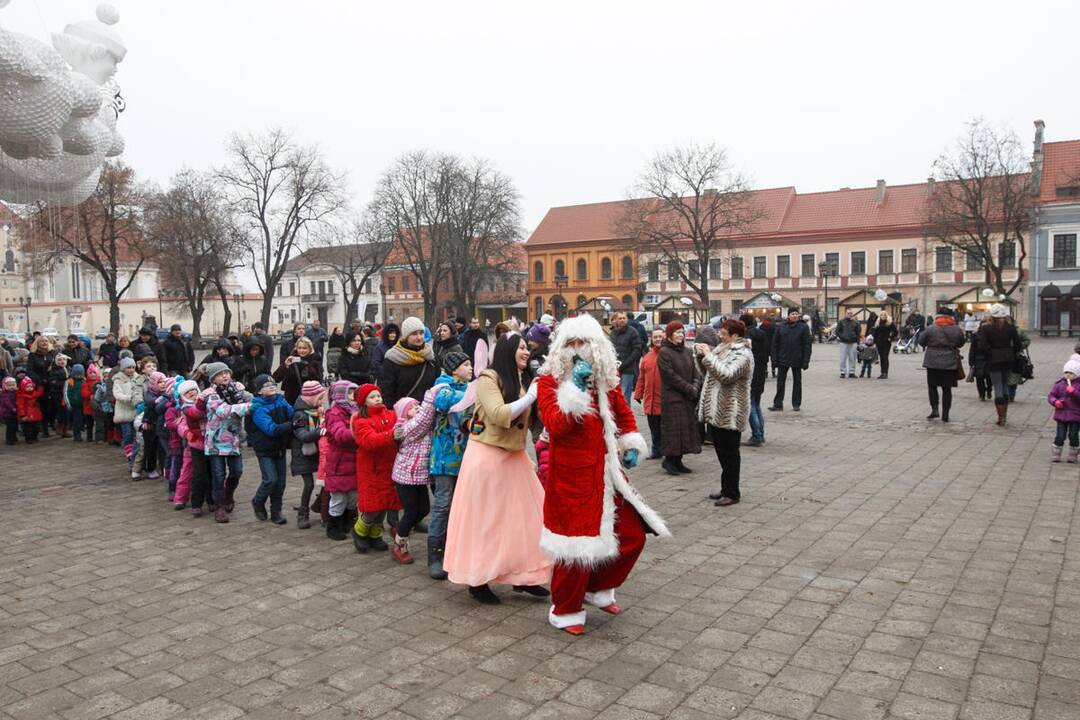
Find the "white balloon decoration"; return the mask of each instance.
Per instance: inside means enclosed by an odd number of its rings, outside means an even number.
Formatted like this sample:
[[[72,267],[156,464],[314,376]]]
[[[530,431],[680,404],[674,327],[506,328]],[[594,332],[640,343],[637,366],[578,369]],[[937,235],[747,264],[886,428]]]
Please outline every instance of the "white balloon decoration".
[[[83,21],[67,25],[62,33],[52,35],[52,47],[31,37],[0,28],[0,199],[19,204],[40,201],[56,205],[79,204],[93,191],[104,158],[120,155],[125,144],[116,129],[118,111],[113,104],[119,90],[112,79],[127,50],[112,26],[120,18],[115,8],[105,4],[96,9],[99,22]],[[8,3],[0,0],[0,8]]]
[[[982,289],[981,293],[985,297],[990,298],[994,296],[994,290],[989,287]]]
[[[880,288],[875,291],[874,296],[876,300],[880,302],[884,302],[888,297],[887,293],[882,289]]]

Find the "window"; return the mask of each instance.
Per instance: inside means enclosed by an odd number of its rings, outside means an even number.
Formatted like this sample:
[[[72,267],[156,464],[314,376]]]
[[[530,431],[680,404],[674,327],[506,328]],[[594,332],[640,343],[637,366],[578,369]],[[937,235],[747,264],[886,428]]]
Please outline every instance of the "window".
[[[1073,185],[1071,186],[1060,186],[1055,188],[1055,193],[1057,198],[1067,198],[1080,197],[1080,186]]]
[[[387,278],[387,291],[391,293],[396,292],[396,278],[391,276],[392,277]]]
[[[732,314],[738,314],[742,308],[743,300],[741,299],[732,299],[731,304],[732,302]]]
[[[326,294],[326,281],[318,281],[318,295],[322,296]]]
[[[534,282],[543,282],[544,278],[544,270],[543,263],[539,261],[534,263]]]
[[[612,279],[612,263],[610,258],[604,257],[601,261],[601,279]],[[580,275],[580,268],[579,273]]]
[[[648,262],[647,269],[648,277],[648,281],[653,282],[659,282],[659,262],[654,260]]]
[[[277,285],[276,291],[276,295],[279,297],[283,296],[282,290],[282,286],[279,282]]]
[[[517,276],[514,282],[515,292],[519,293],[523,292],[523,277]]]
[[[408,276],[402,276],[401,281],[401,288],[402,292],[410,292],[410,280]]]
[[[709,262],[709,277],[713,279],[722,279],[722,258],[712,258]]]
[[[534,306],[534,310],[535,314],[534,317],[538,320],[544,313],[544,308],[543,301],[542,297],[535,297]]]
[[[966,258],[965,269],[968,271],[978,271],[984,269],[984,265],[983,258],[980,252],[969,250],[966,253]]]
[[[316,292],[316,285],[315,281],[310,281],[310,294],[314,295]]]
[[[825,256],[826,270],[829,275],[835,277],[839,276],[840,272],[840,253],[826,253]]]
[[[865,251],[853,251],[850,258],[851,266],[850,271],[852,275],[866,275],[866,255]]]
[[[364,281],[363,292],[369,295],[372,291],[372,282],[371,277]]]
[[[289,296],[295,296],[296,294],[296,283],[291,281],[289,283]]]
[[[621,299],[624,307],[628,309],[633,309],[633,301],[632,297],[628,294],[623,295]]]
[[[790,255],[779,255],[777,258],[776,277],[786,278],[790,276]]]
[[[565,270],[565,264],[563,260],[557,260],[555,264],[555,278],[565,278],[566,275]]]
[[[811,314],[816,310],[816,298],[812,297],[804,297],[800,299],[800,304],[804,311],[805,312]]]
[[[621,279],[633,279],[633,259],[629,256],[623,256],[621,263]]]
[[[714,317],[722,314],[722,300],[712,299],[709,301],[710,315]]]
[[[894,273],[894,261],[893,250],[880,250],[878,254],[878,274],[890,274]]]
[[[740,257],[732,257],[730,262],[731,268],[731,279],[743,279],[743,259]]]
[[[327,281],[327,292],[330,296],[334,294],[334,282],[332,281]]]
[[[688,261],[688,276],[691,280],[695,281],[700,280],[700,273],[699,271],[700,265],[699,261],[695,260]]]
[[[576,280],[581,281],[585,281],[588,279],[587,264],[586,260],[583,258],[579,258],[576,262]]]
[[[813,277],[817,275],[816,262],[815,254],[801,254],[801,277]]]
[[[753,259],[753,278],[763,278],[767,277],[767,258],[764,256],[755,256]]]
[[[667,277],[668,281],[674,281],[679,280],[680,276],[677,260],[668,260],[667,265]]]
[[[917,263],[917,250],[913,248],[903,249],[901,253],[901,273],[914,273],[918,272]]]
[[[1076,264],[1076,244],[1077,236],[1074,232],[1073,234],[1058,234],[1054,235],[1053,244],[1053,267],[1057,268],[1068,267],[1074,267]]]
[[[998,247],[998,263],[1001,268],[1015,268],[1016,264],[1016,246],[1015,241],[1007,240],[1000,243]]]
[[[953,252],[951,246],[938,246],[935,250],[935,269],[939,272],[943,272],[952,271],[953,267]]]

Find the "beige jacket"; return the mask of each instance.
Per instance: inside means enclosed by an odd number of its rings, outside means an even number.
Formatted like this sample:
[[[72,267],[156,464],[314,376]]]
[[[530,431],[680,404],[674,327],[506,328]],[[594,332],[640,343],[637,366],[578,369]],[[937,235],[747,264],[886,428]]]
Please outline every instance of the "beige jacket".
[[[525,449],[526,434],[533,408],[529,408],[515,419],[511,420],[510,405],[504,401],[500,382],[495,372],[491,370],[486,370],[478,376],[476,383],[476,404],[473,417],[473,430],[481,429],[479,433],[470,435],[469,442],[479,442],[509,450],[516,451]],[[520,394],[524,396],[524,389]]]

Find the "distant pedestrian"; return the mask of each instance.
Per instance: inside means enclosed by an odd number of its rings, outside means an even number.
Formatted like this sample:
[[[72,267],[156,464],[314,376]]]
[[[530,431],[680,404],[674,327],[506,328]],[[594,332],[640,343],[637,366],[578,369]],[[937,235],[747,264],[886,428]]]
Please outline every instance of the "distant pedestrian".
[[[840,346],[840,378],[855,378],[857,346],[860,336],[860,326],[853,316],[853,311],[849,309],[845,313],[845,317],[838,322],[836,329],[837,340]]]
[[[750,408],[750,390],[754,366],[751,343],[745,339],[746,325],[740,320],[725,320],[719,332],[720,344],[710,350],[705,344],[695,344],[695,354],[704,378],[698,410],[698,420],[704,423],[711,436],[721,471],[721,492],[710,495],[716,506],[723,507],[739,503],[741,498],[740,485],[741,458],[740,449],[741,434],[747,424]]]
[[[1006,306],[996,302],[990,309],[990,322],[979,331],[975,339],[986,356],[986,368],[993,388],[995,408],[998,416],[997,425],[1005,425],[1009,400],[1009,375],[1018,357],[1023,350],[1022,341]]]
[[[641,404],[649,427],[651,439],[651,453],[648,459],[659,459],[662,455],[662,383],[658,364],[660,348],[665,338],[665,330],[656,327],[652,332],[650,347],[641,361],[633,398]]]
[[[893,342],[898,338],[898,329],[888,313],[883,312],[878,317],[877,322],[868,332],[873,338],[878,354],[881,368],[880,370],[879,379],[887,379],[890,365],[890,354]]]
[[[693,351],[685,345],[685,329],[680,321],[670,321],[665,328],[665,338],[659,351],[658,363],[661,377],[662,438],[661,449],[664,456],[662,467],[670,476],[693,472],[682,462],[683,455],[700,453],[702,445],[695,416],[699,395]]]
[[[949,422],[949,414],[952,402],[952,388],[957,386],[957,377],[961,362],[960,348],[965,342],[963,330],[957,326],[951,310],[943,307],[939,310],[934,322],[919,338],[919,342],[925,349],[922,365],[926,370],[929,399],[931,411],[927,419],[941,418],[943,422]],[[939,388],[940,390],[940,415],[939,412]]]
[[[769,409],[773,411],[782,411],[785,396],[787,375],[790,369],[792,377],[792,410],[797,411],[801,409],[802,392],[801,375],[809,366],[812,349],[811,333],[806,323],[801,321],[798,308],[789,309],[787,321],[775,328],[771,345],[771,358],[778,371],[776,390],[773,401]]]
[[[762,328],[756,326],[756,320],[753,315],[745,314],[739,318],[747,328],[746,335],[750,342],[754,361],[754,366],[750,388],[750,407],[748,421],[752,435],[746,445],[754,447],[764,444],[765,438],[765,425],[761,407],[761,402],[768,373],[768,361],[770,350],[766,336]]]
[[[644,347],[641,337],[634,328],[630,327],[627,315],[623,312],[612,313],[611,320],[612,327],[610,337],[611,341],[614,346],[619,364],[620,386],[628,405],[632,402],[634,388],[637,380],[638,369]]]

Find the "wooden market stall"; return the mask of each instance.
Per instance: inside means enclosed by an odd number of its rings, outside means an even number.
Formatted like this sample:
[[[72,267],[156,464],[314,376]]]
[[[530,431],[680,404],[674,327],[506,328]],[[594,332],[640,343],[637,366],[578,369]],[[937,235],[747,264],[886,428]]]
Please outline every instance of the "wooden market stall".
[[[673,320],[678,320],[686,324],[704,324],[709,322],[709,309],[693,297],[672,295],[653,306],[651,311],[653,326],[662,326]]]
[[[774,322],[783,319],[791,309],[800,309],[800,304],[778,293],[761,292],[744,302],[739,309],[740,314],[745,313],[753,315],[759,322],[766,318],[772,318]]]
[[[854,319],[862,323],[869,321],[872,313],[874,318],[880,316],[883,312],[888,314],[899,327],[902,321],[902,311],[903,305],[898,293],[886,293],[880,288],[866,288],[850,295],[839,301],[837,306],[839,316],[843,316],[847,310],[853,310]]]
[[[1015,320],[1017,302],[1008,297],[1001,299],[992,288],[984,285],[972,287],[952,298],[936,301],[935,312],[942,307],[946,307],[954,311],[962,318],[964,314],[969,312],[981,317],[988,313],[990,306],[998,302],[1005,305]]]

